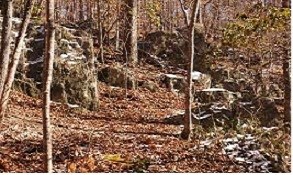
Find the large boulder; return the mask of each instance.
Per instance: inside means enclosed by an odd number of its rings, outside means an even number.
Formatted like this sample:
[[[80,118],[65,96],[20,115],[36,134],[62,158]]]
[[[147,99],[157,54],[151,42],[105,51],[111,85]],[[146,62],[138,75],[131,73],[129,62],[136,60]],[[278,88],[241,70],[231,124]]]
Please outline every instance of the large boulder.
[[[85,108],[92,110],[96,110],[98,107],[98,99],[95,99],[95,87],[96,76],[92,74],[88,67],[87,63],[81,62],[77,64],[71,64],[67,62],[60,62],[55,66],[54,70],[52,86],[52,96],[51,94],[53,100],[73,104],[77,104]]]
[[[156,92],[158,90],[158,86],[157,83],[153,82],[155,81],[150,81],[147,80],[143,81],[138,81],[138,86],[149,90],[151,92]]]
[[[94,89],[96,76],[92,74],[88,67],[87,63],[81,62],[83,61],[77,62],[73,62],[75,64],[70,64],[73,63],[69,61],[59,60],[54,61],[53,79],[51,89],[51,98],[53,101],[65,103],[76,104],[80,106],[88,109],[93,110],[97,109],[98,105],[98,99],[95,99],[95,93]],[[27,77],[34,80],[32,83],[39,84],[35,86],[40,90],[42,86],[42,78],[43,62],[36,63],[28,65],[29,69],[27,71]],[[21,85],[20,88],[24,90]]]
[[[107,84],[113,86],[131,89],[136,89],[137,87],[137,82],[133,75],[133,73],[128,70],[121,65],[119,64],[118,64],[114,66],[108,66],[101,69],[98,73],[98,77],[99,81],[105,82]]]
[[[161,82],[161,86],[168,88],[170,91],[177,92],[184,92],[185,89],[187,85],[186,82],[186,77],[182,76],[183,75],[171,74],[162,74],[160,78]],[[204,74],[200,72],[196,71],[194,71],[193,73],[192,71],[193,90],[193,91],[202,89],[206,89],[211,87],[211,76],[207,74]]]
[[[38,89],[38,84],[31,78],[27,78],[20,73],[18,71],[15,76],[15,77],[12,89],[13,87],[13,89],[28,95],[32,97],[37,98],[41,97],[41,91],[39,87]]]
[[[208,130],[214,129],[214,127],[218,127],[229,128],[235,127],[237,124],[237,119],[234,114],[235,114],[233,110],[232,110],[221,103],[214,102],[216,103],[202,104],[197,104],[199,105],[193,108],[192,109],[192,122],[193,124],[202,126],[203,129]],[[169,124],[178,125],[183,125],[184,123],[184,119],[185,111],[183,110],[179,110],[168,116],[164,119],[164,122]]]
[[[138,44],[139,49],[139,53],[141,57],[149,57],[152,55],[151,59],[160,59],[159,62],[163,62],[164,61],[169,64],[177,67],[186,68],[187,63],[189,59],[186,59],[186,53],[188,53],[188,47],[189,43],[188,38],[188,28],[183,28],[173,32],[158,31],[148,34],[142,42],[141,40]],[[205,43],[203,26],[198,24],[197,23],[195,30],[195,40],[194,38],[195,45],[194,68],[194,70],[202,72],[206,72],[210,69],[205,58],[205,53],[208,47],[206,41]],[[157,61],[148,61],[151,63],[157,63]]]
[[[208,88],[210,89],[206,89],[200,90],[195,92],[195,94],[194,98],[199,102],[197,107],[192,110],[193,115],[196,121],[200,124],[204,126],[204,128],[208,128],[216,126],[225,127],[235,127],[237,123],[237,119],[235,116],[235,103],[240,97],[241,99],[241,94],[232,92],[225,89],[219,88]]]
[[[269,97],[260,97],[251,101],[251,105],[254,107],[251,109],[251,113],[253,113],[259,121],[262,126],[270,127],[275,126],[277,126],[280,122],[281,115],[274,99]]]
[[[169,90],[174,92],[179,91],[184,91],[185,86],[186,88],[186,83],[184,77],[180,75],[172,74],[163,74],[162,76],[161,74],[160,80],[161,80],[160,84],[164,87],[165,87]]]
[[[56,29],[55,46],[55,56],[60,57],[67,60],[86,60],[89,56],[90,49],[89,44],[89,35],[84,32],[79,32],[78,30],[61,26],[57,26]],[[39,26],[31,24],[28,29],[27,39],[26,40],[28,51],[26,55],[28,61],[35,61],[43,58],[44,49],[45,43],[45,31],[43,26]]]
[[[224,89],[216,88],[210,88],[208,89],[204,89],[195,91],[195,96],[194,98],[198,101],[197,106],[192,109],[192,121],[194,124],[201,125],[205,129],[209,130],[215,128],[213,127],[231,128],[236,126],[238,121],[235,115],[236,110],[235,107],[235,103],[240,96],[240,94],[234,93]],[[164,121],[170,124],[179,124],[177,125],[183,124],[183,118],[186,111],[175,111],[171,116],[167,117]]]
[[[241,95],[240,93],[236,93],[229,91],[225,89],[219,88],[209,88],[207,89],[199,90],[195,92],[195,98],[199,101],[197,102],[204,103],[221,102],[222,102],[226,104],[231,104],[237,99],[241,97]]]
[[[192,114],[194,122],[194,123],[202,125],[204,129],[210,129],[216,127],[231,128],[235,128],[237,124],[237,119],[235,116],[235,111],[231,107],[226,105],[226,104],[219,102],[215,102],[211,103],[206,103],[200,104],[195,108],[192,109]]]
[[[98,108],[98,102],[94,94],[96,75],[93,75],[89,69],[86,61],[90,54],[90,50],[89,37],[86,32],[82,32],[75,29],[62,26],[56,26],[56,40],[55,58],[53,74],[53,78],[51,92],[51,100],[59,102],[77,104],[82,107],[93,110]],[[32,22],[29,25],[25,42],[25,52],[24,54],[25,58],[21,60],[13,87],[15,89],[33,97],[41,97],[43,64],[45,41],[44,42],[45,34],[45,30],[44,26]],[[13,37],[17,37],[17,32],[21,23],[21,19],[17,18],[13,18]],[[0,23],[2,22],[2,18],[0,18]]]

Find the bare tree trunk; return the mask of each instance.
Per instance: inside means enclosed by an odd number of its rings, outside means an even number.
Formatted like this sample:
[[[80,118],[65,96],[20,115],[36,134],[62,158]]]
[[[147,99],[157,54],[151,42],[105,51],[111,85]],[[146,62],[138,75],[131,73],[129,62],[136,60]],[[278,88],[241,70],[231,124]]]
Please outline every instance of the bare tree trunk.
[[[120,47],[120,23],[121,22],[117,21],[115,29],[115,36],[116,34],[115,39],[115,50],[118,51]]]
[[[25,11],[23,10],[27,8],[26,7],[24,1],[25,0],[20,0],[20,4],[19,15],[20,18],[23,18]],[[22,5],[23,4],[25,5]]]
[[[290,72],[290,62],[291,62],[287,55],[288,52],[285,52],[286,56],[287,57],[283,58],[283,75],[285,88],[284,91],[284,122],[287,122],[289,125],[291,122],[291,102],[290,104],[291,98],[291,89]]]
[[[285,8],[290,8],[291,7],[291,3],[290,2],[292,1],[286,0],[282,0],[281,3],[282,7]]]
[[[185,22],[185,26],[186,24],[188,26],[190,23],[190,19],[189,10],[184,7],[184,1],[183,0],[179,0],[180,6],[183,13],[184,18]]]
[[[91,34],[90,43],[90,54],[88,62],[89,67],[91,74],[92,79],[91,82],[94,89],[94,98],[95,102],[93,104],[95,105],[93,105],[91,110],[97,110],[99,105],[99,98],[98,85],[95,66],[95,64],[94,49],[92,36]]]
[[[267,3],[267,0],[262,0],[262,6],[265,7]]]
[[[138,33],[137,28],[138,30],[137,22],[138,8],[137,10],[138,1],[136,0],[126,0],[127,8],[126,6],[127,12],[127,29],[126,48],[126,54],[125,54],[127,58],[126,59],[132,64],[137,64],[138,61],[137,56],[138,58],[137,41]]]
[[[119,19],[116,23],[115,31],[116,39],[115,44],[115,48],[118,52],[120,45],[120,22],[118,21],[120,21]],[[117,18],[120,18],[119,13],[120,15],[120,1],[118,1],[117,4],[117,13],[118,11],[117,16]]]
[[[11,38],[12,22],[13,4],[13,0],[6,0],[3,2],[2,13],[3,17],[2,28],[2,35],[0,55],[0,100],[1,104],[3,102],[2,97],[3,92],[5,83],[7,77],[9,64],[9,60],[11,49],[10,50]],[[2,117],[3,116],[0,116],[0,120]]]
[[[79,20],[82,21],[84,20],[83,5],[83,0],[79,0]]]
[[[200,0],[197,0],[197,4],[195,12],[196,16],[195,14],[195,21],[197,24],[200,20],[200,15],[199,17],[200,11]]]
[[[60,18],[60,12],[62,8],[62,5],[61,7],[59,2],[61,2],[57,0],[57,2],[55,2],[55,8],[56,8],[55,13],[55,17],[57,20],[58,18],[60,22],[61,21]]]
[[[52,149],[52,133],[51,129],[50,112],[50,90],[51,86],[53,69],[54,55],[55,30],[54,17],[54,0],[47,0],[46,3],[46,26],[47,30],[46,35],[45,56],[43,74],[43,106],[42,110],[43,114],[43,138],[44,150],[46,151],[45,160],[44,158],[45,164],[45,171],[49,173],[53,172]]]
[[[94,19],[94,13],[95,3],[93,2],[91,2],[90,15],[91,19]]]
[[[93,19],[92,13],[90,12],[92,12],[92,8],[91,1],[88,0],[87,3],[87,19]]]
[[[99,51],[101,60],[104,65],[104,57],[103,42],[103,28],[101,20],[102,16],[101,15],[101,0],[98,0],[97,3],[98,16],[98,20],[99,36],[99,44],[100,48]]]
[[[195,19],[197,15],[196,13],[197,5],[197,0],[195,0],[193,3],[192,11],[192,15],[189,27],[189,39],[190,37],[188,52],[188,56],[189,62],[188,67],[187,84],[185,102],[185,109],[184,124],[184,128],[181,134],[181,138],[184,139],[189,140],[192,133],[192,111],[191,113],[192,105],[192,76],[193,68],[194,48],[194,43],[195,23]]]
[[[288,40],[288,43],[284,44],[283,50],[283,56],[284,54],[283,63],[283,75],[285,88],[284,91],[284,122],[288,124],[291,130],[291,127],[291,85],[291,67],[290,50],[291,40]],[[290,1],[282,0],[282,8],[290,8]],[[290,29],[288,28],[285,36],[283,37],[285,38],[289,38],[290,36]]]
[[[73,9],[74,9],[76,10],[72,13],[74,13],[73,16],[74,16],[73,19],[74,17],[73,22],[76,22],[78,17],[77,18],[78,14],[78,11],[75,9],[79,8],[77,6],[77,2],[78,4],[77,0],[75,0],[73,1],[74,5],[73,3]]]
[[[8,76],[6,82],[4,86],[3,94],[1,99],[0,114],[2,117],[5,113],[6,109],[11,90],[12,85],[14,80],[15,73],[19,63],[21,52],[22,54],[23,43],[24,45],[24,40],[26,32],[31,16],[32,11],[35,1],[36,0],[28,0],[26,6],[24,18],[21,25],[21,28],[19,32],[18,38],[16,39],[16,43],[13,54],[13,61],[11,62],[9,71]]]
[[[201,8],[201,0],[198,0],[197,2],[196,17],[196,21],[195,19],[196,23],[202,23]]]

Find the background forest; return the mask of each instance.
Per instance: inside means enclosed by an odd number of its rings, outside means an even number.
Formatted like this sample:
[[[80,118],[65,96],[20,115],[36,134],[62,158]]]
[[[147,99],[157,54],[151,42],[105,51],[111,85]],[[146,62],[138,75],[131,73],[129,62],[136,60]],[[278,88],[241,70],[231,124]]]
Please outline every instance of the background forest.
[[[290,30],[291,5],[289,0],[93,0],[0,0],[0,43],[0,172],[189,172],[291,172],[291,94],[290,77],[291,47]]]

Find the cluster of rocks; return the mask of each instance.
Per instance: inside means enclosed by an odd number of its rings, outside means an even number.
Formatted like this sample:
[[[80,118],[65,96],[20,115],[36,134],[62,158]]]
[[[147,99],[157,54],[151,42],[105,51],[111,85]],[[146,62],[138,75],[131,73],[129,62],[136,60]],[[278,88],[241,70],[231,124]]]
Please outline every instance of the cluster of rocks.
[[[187,85],[186,82],[186,77],[182,76],[183,75],[171,74],[164,74],[160,76],[160,84],[171,91],[176,92],[184,92]],[[200,72],[196,71],[194,71],[193,73],[192,71],[193,90],[194,91],[201,89],[206,89],[211,87],[211,78],[208,74],[204,74]]]
[[[91,80],[97,79],[108,84],[108,85],[131,89],[135,89],[141,87],[148,89],[153,92],[160,86],[168,89],[179,94],[184,94],[186,87],[185,77],[179,74],[162,74],[158,77],[159,83],[138,80],[134,77],[134,73],[123,66],[118,64],[115,66],[102,68],[96,75],[90,73],[87,64],[87,60],[91,54],[89,35],[84,31],[79,30],[73,27],[57,26],[56,31],[56,49],[55,54],[57,58],[54,64],[54,74],[52,99],[56,101],[81,104],[80,105],[87,108],[95,105],[87,103],[94,101],[92,89],[93,89]],[[197,108],[193,109],[193,117],[201,123],[210,123],[221,116],[226,120],[234,118],[235,111],[246,115],[250,115],[257,109],[267,116],[271,114],[277,114],[276,106],[268,99],[256,99],[256,95],[251,93],[254,89],[247,81],[247,75],[234,72],[229,72],[229,70],[221,69],[210,75],[206,74],[205,63],[200,61],[205,54],[207,47],[207,43],[205,43],[202,31],[200,27],[196,27],[195,48],[197,54],[195,59],[195,70],[192,74],[193,84],[193,99],[199,103]],[[19,69],[23,74],[18,73],[14,85],[15,88],[31,96],[39,96],[42,85],[43,57],[45,43],[44,38],[45,31],[43,26],[36,25],[32,23],[29,27],[27,37],[25,41],[24,58]],[[154,55],[149,59],[156,61],[160,64],[170,65],[175,64],[179,67],[186,64],[185,54],[188,43],[187,34],[187,30],[184,29],[179,31],[171,33],[161,32],[150,33],[140,45],[140,55],[147,53],[152,53],[147,56]],[[14,19],[14,28],[15,37],[21,21],[20,19]],[[271,87],[272,91],[278,92],[278,88]],[[265,111],[268,107],[274,111]],[[212,78],[213,76],[213,85],[218,85],[212,88]],[[78,81],[86,79],[90,81]],[[219,123],[224,123],[221,119]],[[222,80],[218,79],[222,76]],[[263,120],[266,121],[266,116]]]
[[[97,79],[108,84],[108,85],[131,89],[135,89],[139,86],[146,88],[153,92],[158,88],[157,83],[146,81],[140,81],[135,79],[132,72],[119,64],[112,67],[108,66],[103,68],[97,72],[97,75],[91,73],[87,60],[91,56],[90,39],[88,34],[86,31],[82,31],[73,27],[57,26],[56,28],[55,57],[53,75],[51,99],[54,101],[59,102],[73,104],[77,104],[82,107],[90,109],[95,109],[97,105],[94,95],[93,79]],[[16,74],[14,85],[14,89],[15,89],[33,97],[39,97],[41,96],[44,53],[45,40],[45,31],[44,26],[36,25],[33,21],[28,28],[23,51],[21,63]],[[13,38],[17,37],[17,33],[21,23],[21,18],[13,18]],[[12,42],[12,49],[14,45]]]
[[[60,102],[72,104],[77,104],[82,107],[90,109],[97,109],[98,102],[94,95],[94,82],[97,77],[89,69],[88,63],[87,61],[91,54],[90,45],[90,39],[87,33],[76,29],[62,26],[57,26],[56,29],[55,57],[53,75],[51,99],[57,102]],[[45,28],[33,22],[29,25],[24,43],[24,47],[20,65],[15,77],[14,88],[15,89],[33,97],[40,97],[42,86],[42,78],[44,54],[45,38]],[[18,33],[22,19],[18,18],[13,18],[13,31],[11,48],[13,49],[15,39]],[[3,21],[1,17],[0,22]]]
[[[268,173],[273,171],[273,167],[272,162],[271,162],[269,157],[261,153],[259,150],[260,145],[259,144],[255,137],[254,137],[250,134],[242,135],[238,134],[237,137],[224,139],[225,140],[222,140],[223,145],[224,143],[223,154],[227,155],[230,159],[233,159],[236,163],[241,165],[246,168],[246,172],[251,172]]]
[[[121,65],[119,64],[115,65],[117,66],[111,66],[113,67],[108,66],[101,69],[98,73],[98,77],[99,81],[105,82],[107,84],[113,86],[131,89],[136,89],[138,84],[136,79],[135,79],[133,75],[135,74],[129,70],[128,70]]]
[[[196,71],[192,72],[193,86],[192,84],[193,100],[197,102],[197,106],[192,109],[193,123],[199,124],[207,129],[213,127],[214,125],[219,126],[231,127],[231,126],[235,125],[235,120],[234,116],[235,110],[234,105],[233,105],[236,100],[241,97],[241,94],[232,92],[228,90],[221,88],[212,88],[212,80],[210,75],[206,74]],[[180,93],[184,93],[186,88],[186,80],[183,76],[171,74],[164,74],[161,80],[166,87],[172,91]],[[165,119],[165,122],[175,124],[183,124],[183,119],[184,111],[176,111]]]
[[[257,94],[253,93],[255,88],[253,87],[254,82],[251,82],[251,75],[238,70],[237,71],[218,65],[210,72],[209,65],[204,58],[209,46],[205,41],[201,31],[201,27],[197,25],[195,35],[195,46],[196,54],[194,62],[194,70],[198,71],[193,72],[194,78],[193,93],[194,101],[198,102],[198,107],[195,108],[193,114],[194,118],[200,122],[198,123],[213,123],[217,120],[219,120],[220,125],[228,126],[236,124],[236,114],[241,113],[241,116],[248,117],[252,115],[257,115],[261,121],[266,121],[269,113],[265,111],[265,108],[270,108],[277,109],[269,99],[259,99]],[[140,54],[142,57],[146,57],[148,62],[160,67],[166,67],[166,65],[176,65],[177,68],[184,68],[188,60],[185,59],[188,46],[187,29],[183,29],[172,33],[160,31],[148,34],[144,40],[139,43]],[[160,86],[168,88],[171,91],[181,94],[185,91],[186,84],[184,76],[177,74],[164,74],[160,76]],[[276,87],[271,87],[271,89],[277,93]],[[227,125],[227,121],[232,121],[232,124]],[[208,72],[212,73],[210,75],[206,74]],[[273,114],[277,114],[275,109]]]
[[[107,84],[107,85],[124,88],[131,89],[133,90],[138,88],[139,87],[147,89],[152,92],[156,92],[158,90],[159,86],[156,82],[147,80],[142,80],[138,79],[134,76],[134,72],[128,69],[122,65],[121,64],[117,64],[113,66],[106,66],[102,68],[98,71],[98,80]]]
[[[228,79],[222,83],[220,87],[211,88],[212,82],[211,76],[196,71],[192,73],[193,81],[193,101],[197,102],[197,106],[192,111],[192,115],[195,123],[202,125],[204,129],[209,129],[218,126],[226,128],[235,128],[238,122],[239,116],[243,119],[257,116],[257,118],[262,126],[274,126],[279,121],[275,120],[281,115],[278,111],[276,103],[272,98],[266,97],[258,97],[252,94],[249,88],[250,86],[240,79],[239,81],[233,81]],[[185,79],[183,76],[171,74],[164,74],[161,79],[166,88],[170,89],[172,91],[180,93],[184,92],[186,86]],[[165,119],[166,123],[183,124],[183,118],[184,112],[180,111],[176,111]]]
[[[139,49],[139,56],[146,59],[146,61],[157,66],[161,67],[165,67],[165,65],[171,65],[182,68],[186,68],[188,61],[186,58],[186,53],[188,53],[189,38],[188,37],[188,28],[183,28],[177,30],[173,32],[157,31],[152,33],[149,33],[143,40],[139,41],[138,45]],[[195,49],[194,66],[195,70],[205,72],[210,68],[206,61],[205,56],[206,51],[209,45],[205,42],[203,26],[198,24],[195,29],[195,40],[194,38],[195,45]]]

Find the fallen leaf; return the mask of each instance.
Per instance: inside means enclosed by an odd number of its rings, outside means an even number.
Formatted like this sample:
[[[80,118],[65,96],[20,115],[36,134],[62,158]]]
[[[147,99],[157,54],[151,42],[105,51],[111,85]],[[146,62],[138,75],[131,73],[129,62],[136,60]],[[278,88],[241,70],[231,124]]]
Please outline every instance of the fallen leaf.
[[[76,172],[77,167],[75,163],[70,163],[68,166],[67,170],[69,173],[73,173]]]
[[[122,159],[120,154],[107,154],[103,156],[103,160],[107,161],[111,161],[118,162],[124,161],[124,159]]]

